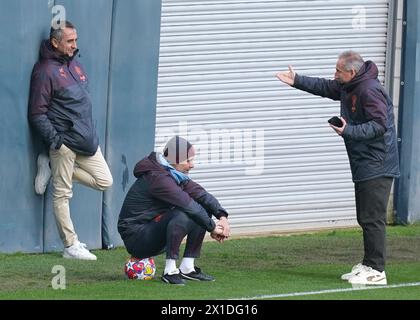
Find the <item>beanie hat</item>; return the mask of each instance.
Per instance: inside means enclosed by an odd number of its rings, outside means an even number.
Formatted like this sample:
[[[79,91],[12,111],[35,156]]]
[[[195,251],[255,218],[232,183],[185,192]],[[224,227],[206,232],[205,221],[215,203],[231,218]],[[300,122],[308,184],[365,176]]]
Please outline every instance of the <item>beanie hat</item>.
[[[185,139],[179,136],[175,136],[169,140],[164,148],[163,154],[170,164],[178,164],[183,162],[189,158],[195,155],[194,149],[191,150],[192,144]]]

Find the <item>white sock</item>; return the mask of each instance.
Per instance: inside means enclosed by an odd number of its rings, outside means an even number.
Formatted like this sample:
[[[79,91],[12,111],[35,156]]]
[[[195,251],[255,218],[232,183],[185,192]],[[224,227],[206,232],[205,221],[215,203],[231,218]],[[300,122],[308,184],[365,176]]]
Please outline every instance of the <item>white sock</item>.
[[[179,273],[179,271],[176,266],[176,260],[174,259],[166,259],[165,270],[164,269],[164,274],[175,274]]]
[[[186,274],[191,272],[195,271],[194,264],[194,262],[195,258],[188,257],[184,257],[181,263],[180,268],[181,272]]]

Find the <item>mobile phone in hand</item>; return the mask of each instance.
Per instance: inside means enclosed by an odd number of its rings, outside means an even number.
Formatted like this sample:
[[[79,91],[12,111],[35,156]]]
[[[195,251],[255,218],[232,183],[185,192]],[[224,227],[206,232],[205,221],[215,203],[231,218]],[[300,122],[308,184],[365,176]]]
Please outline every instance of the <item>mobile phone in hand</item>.
[[[339,117],[335,116],[334,116],[328,120],[329,123],[336,127],[342,127],[343,125],[343,123]]]

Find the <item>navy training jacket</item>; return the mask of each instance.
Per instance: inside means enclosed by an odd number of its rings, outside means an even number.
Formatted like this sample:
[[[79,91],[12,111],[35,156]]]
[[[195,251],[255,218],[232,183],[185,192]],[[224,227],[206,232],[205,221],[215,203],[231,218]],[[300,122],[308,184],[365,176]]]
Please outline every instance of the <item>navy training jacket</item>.
[[[119,215],[118,224],[118,230],[123,240],[129,238],[132,234],[136,232],[141,224],[146,224],[173,209],[177,208],[185,213],[200,226],[210,232],[215,228],[215,223],[211,218],[212,215],[219,219],[223,216],[227,217],[228,213],[222,207],[216,198],[205,190],[202,186],[192,180],[187,181],[178,185],[170,173],[157,161],[157,153],[153,152],[148,156],[137,163],[134,169],[134,174],[137,179],[131,187],[126,196]]]
[[[359,182],[381,177],[398,177],[400,173],[397,142],[392,101],[378,80],[378,69],[374,62],[366,61],[355,77],[349,83],[343,84],[335,80],[303,76],[296,74],[294,87],[319,96],[341,101],[341,116],[346,120],[347,124],[342,135],[347,151],[351,169],[353,181]]]
[[[99,144],[92,118],[92,106],[88,90],[88,78],[81,64],[75,59],[59,55],[52,47],[49,40],[43,40],[40,49],[40,59],[34,66],[31,78],[31,86],[28,110],[28,118],[30,123],[41,136],[46,145],[52,149],[59,149],[63,143],[72,150],[79,154],[90,156],[95,154]]]

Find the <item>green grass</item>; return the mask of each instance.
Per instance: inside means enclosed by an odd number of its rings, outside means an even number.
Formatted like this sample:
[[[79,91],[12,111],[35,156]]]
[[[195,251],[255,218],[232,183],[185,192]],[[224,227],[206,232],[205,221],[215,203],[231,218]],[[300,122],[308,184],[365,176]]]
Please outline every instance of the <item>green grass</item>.
[[[127,280],[122,270],[128,255],[124,248],[119,248],[109,251],[97,250],[93,251],[98,257],[98,261],[78,261],[63,259],[60,253],[38,254],[0,254],[0,300],[11,299],[69,299],[164,300],[168,299],[185,300],[204,299],[208,300],[250,297],[313,291],[351,288],[350,284],[339,279],[341,274],[349,271],[352,265],[360,261],[362,256],[362,236],[360,228],[294,235],[233,239],[221,244],[211,241],[203,243],[202,256],[196,263],[205,271],[215,276],[217,280],[211,283],[189,282],[183,287],[165,285],[159,278],[164,266],[164,256],[156,256],[157,270],[157,277],[150,281]],[[420,224],[408,226],[388,226],[387,231],[388,258],[386,270],[389,285],[414,282],[420,282]],[[367,290],[287,297],[281,299],[315,299],[319,300],[358,299],[381,299],[420,300],[420,286],[412,287]],[[54,265],[63,265],[66,271],[66,290],[56,290],[52,288],[51,281],[55,275],[51,272]]]

